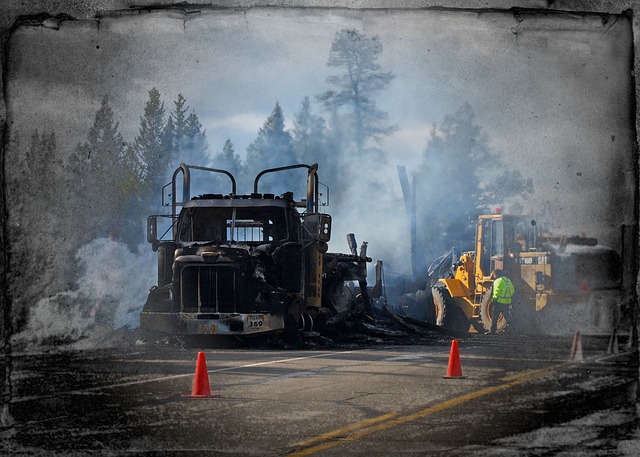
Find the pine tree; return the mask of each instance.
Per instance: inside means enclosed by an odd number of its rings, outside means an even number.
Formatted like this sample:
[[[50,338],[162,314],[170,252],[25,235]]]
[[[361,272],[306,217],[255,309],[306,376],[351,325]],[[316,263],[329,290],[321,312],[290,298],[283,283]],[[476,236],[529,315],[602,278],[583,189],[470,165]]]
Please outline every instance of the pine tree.
[[[381,67],[376,61],[384,49],[377,36],[368,38],[355,30],[343,30],[337,33],[332,44],[327,66],[343,70],[342,73],[327,77],[327,83],[334,88],[327,91],[319,97],[329,111],[342,112],[342,123],[347,124],[352,134],[350,139],[354,144],[356,153],[360,156],[366,152],[370,156],[382,161],[382,153],[376,146],[383,135],[388,135],[398,128],[387,124],[388,114],[378,109],[374,98],[389,85],[394,77],[393,73],[380,71]]]
[[[29,284],[14,290],[17,305],[15,311],[20,320],[28,314],[28,308],[18,303],[33,303],[42,296],[41,291],[46,290],[48,294],[55,294],[63,286],[63,280],[57,275],[52,275],[50,271],[58,271],[63,274],[65,265],[59,263],[58,253],[64,250],[64,240],[70,238],[69,225],[70,220],[66,218],[65,209],[69,206],[67,196],[62,194],[58,172],[59,167],[56,137],[54,131],[40,134],[37,130],[31,135],[29,145],[25,152],[24,173],[14,189],[20,197],[16,213],[13,217],[15,221],[10,228],[12,236],[20,248],[14,250],[12,261],[15,265],[19,265],[20,270],[29,272]],[[49,255],[41,255],[45,251]]]
[[[193,165],[206,166],[208,159],[208,148],[204,132],[197,116],[193,111],[189,112],[189,106],[186,105],[186,100],[182,94],[178,94],[178,98],[174,102],[174,109],[171,113],[167,122],[165,130],[166,143],[171,152],[171,155],[173,159],[170,165],[170,169],[174,169],[181,163]]]
[[[93,126],[89,130],[86,142],[79,144],[70,159],[71,169],[78,173],[76,183],[84,196],[82,203],[86,209],[86,213],[90,215],[87,229],[94,235],[109,235],[119,237],[121,232],[120,227],[127,215],[122,215],[126,208],[127,196],[122,193],[122,182],[127,179],[123,165],[123,158],[127,145],[119,131],[119,123],[115,121],[115,117],[106,97],[104,97],[99,108],[96,113]]]
[[[327,153],[326,146],[326,132],[325,121],[322,117],[312,113],[309,97],[304,97],[300,111],[296,113],[293,121],[294,127],[291,132],[292,140],[292,145],[296,156],[299,161],[307,164],[320,163],[324,165],[330,161],[330,154]]]
[[[215,156],[214,163],[214,167],[223,169],[228,171],[235,176],[239,174],[242,167],[242,163],[240,157],[236,154],[234,149],[233,144],[230,139],[227,139],[224,145],[221,153]]]
[[[151,208],[155,202],[149,200],[149,193],[145,187],[143,179],[143,174],[144,170],[139,158],[135,153],[135,149],[131,146],[126,149],[119,162],[119,167],[121,170],[121,178],[114,183],[120,194],[120,205],[119,205],[121,216],[120,235],[125,242],[132,246],[138,244],[143,241],[143,225],[144,221],[149,214]]]
[[[296,160],[294,153],[290,134],[284,128],[284,117],[280,106],[277,102],[274,109],[260,129],[257,137],[248,147],[244,171],[245,185],[253,186],[253,178],[263,169],[279,167],[295,164]],[[289,190],[287,186],[294,185],[294,181],[287,179],[281,179],[285,176],[291,176],[281,174],[277,179],[272,176],[266,177],[259,182],[266,192],[283,192]]]
[[[295,159],[290,134],[284,128],[284,117],[279,103],[276,103],[274,109],[259,131],[258,136],[247,148],[247,162],[253,163],[262,164],[266,167],[273,167],[291,164]]]
[[[88,140],[84,147],[87,151],[87,158],[94,164],[97,171],[105,177],[104,181],[112,181],[108,175],[112,172],[114,163],[120,159],[126,146],[122,136],[119,132],[119,123],[115,122],[113,110],[109,105],[106,97],[102,100],[101,105],[96,114],[94,124],[91,128],[88,135]]]
[[[227,139],[224,144],[222,151],[214,156],[212,166],[213,168],[225,170],[232,174],[236,179],[240,178],[242,170],[242,163],[240,157],[236,154],[232,143],[230,139]],[[216,193],[221,193],[226,194],[231,192],[231,185],[229,179],[225,176],[218,175],[220,176],[216,176],[215,183],[213,184],[216,189]]]
[[[203,166],[208,164],[208,146],[206,140],[205,132],[197,116],[194,112],[191,112],[187,118],[186,123],[186,134],[185,141],[181,148],[185,153],[183,161],[189,164],[199,165]]]
[[[171,146],[167,134],[164,104],[161,100],[159,91],[153,87],[149,92],[149,98],[145,106],[143,115],[140,119],[140,127],[139,132],[133,143],[133,151],[140,160],[144,168],[143,177],[146,189],[153,194],[158,194],[162,185],[172,171],[173,161]]]

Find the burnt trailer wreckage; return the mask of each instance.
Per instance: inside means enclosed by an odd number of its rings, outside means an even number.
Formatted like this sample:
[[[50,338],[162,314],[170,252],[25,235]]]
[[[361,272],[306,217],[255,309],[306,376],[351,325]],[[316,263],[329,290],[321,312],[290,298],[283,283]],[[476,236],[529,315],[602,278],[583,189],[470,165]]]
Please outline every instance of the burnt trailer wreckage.
[[[354,235],[347,235],[351,254],[327,253],[331,232],[331,215],[320,212],[317,165],[299,164],[264,170],[255,177],[253,193],[246,195],[237,194],[235,176],[224,170],[182,164],[174,171],[172,181],[163,188],[163,206],[165,190],[170,186],[171,214],[149,216],[147,226],[147,238],[158,255],[158,285],[151,288],[140,318],[141,329],[176,335],[230,335],[242,337],[282,333],[286,336],[316,335],[326,327],[330,318],[357,311],[362,315],[371,307],[366,285],[367,263],[372,260],[366,254],[367,243],[363,243],[358,254]],[[306,199],[295,200],[292,191],[279,195],[260,193],[259,184],[265,174],[306,168]],[[192,170],[229,177],[231,188],[228,194],[207,194],[191,197]],[[168,221],[170,226],[162,236],[157,236],[161,220]],[[358,284],[356,293],[349,286],[349,281]],[[181,174],[182,180],[181,190],[177,185]]]

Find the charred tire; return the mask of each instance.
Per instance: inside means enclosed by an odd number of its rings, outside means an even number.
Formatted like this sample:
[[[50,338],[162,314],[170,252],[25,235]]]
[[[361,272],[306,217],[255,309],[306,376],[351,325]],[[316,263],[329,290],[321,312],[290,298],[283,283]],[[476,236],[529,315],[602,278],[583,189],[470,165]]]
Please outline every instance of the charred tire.
[[[492,324],[492,317],[493,307],[491,303],[491,297],[490,290],[483,295],[480,312],[483,326],[486,331],[490,331]],[[497,317],[498,319],[496,331],[503,331],[506,327],[507,320],[501,315]]]
[[[439,286],[432,287],[433,302],[435,314],[435,324],[439,326],[443,326],[445,321],[445,317],[447,312],[447,307],[448,303],[445,297],[445,291],[443,287]],[[446,296],[449,296],[448,292],[446,292]]]

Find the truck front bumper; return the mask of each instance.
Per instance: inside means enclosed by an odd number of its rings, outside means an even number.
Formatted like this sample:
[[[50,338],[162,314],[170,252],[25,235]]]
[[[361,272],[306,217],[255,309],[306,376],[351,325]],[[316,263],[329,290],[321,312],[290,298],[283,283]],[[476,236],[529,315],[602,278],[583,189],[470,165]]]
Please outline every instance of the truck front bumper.
[[[143,311],[140,316],[140,326],[144,329],[179,335],[252,335],[280,331],[284,330],[284,318],[281,314],[258,313],[245,314],[237,313],[230,314],[216,313],[182,313],[148,312]]]

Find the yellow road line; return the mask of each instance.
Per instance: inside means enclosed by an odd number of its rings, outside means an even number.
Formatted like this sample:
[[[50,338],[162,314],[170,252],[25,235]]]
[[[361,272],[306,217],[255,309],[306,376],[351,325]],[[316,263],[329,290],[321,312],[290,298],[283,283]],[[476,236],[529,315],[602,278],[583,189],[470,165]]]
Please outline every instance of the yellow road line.
[[[543,378],[558,368],[556,366],[527,372],[512,376],[511,380],[503,384],[482,389],[438,404],[401,417],[395,417],[397,413],[390,413],[329,432],[295,445],[303,447],[317,443],[321,443],[286,455],[292,457],[299,457],[311,455],[332,448],[349,441],[355,441],[372,434],[381,431],[448,409],[471,400],[533,380]]]
[[[352,431],[362,429],[379,422],[394,418],[398,414],[392,412],[373,418],[366,420],[338,429],[319,435],[314,438],[296,443],[294,446],[299,447],[307,447],[319,442],[338,437]]]

